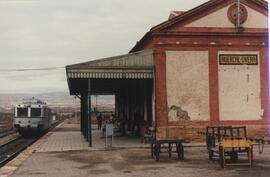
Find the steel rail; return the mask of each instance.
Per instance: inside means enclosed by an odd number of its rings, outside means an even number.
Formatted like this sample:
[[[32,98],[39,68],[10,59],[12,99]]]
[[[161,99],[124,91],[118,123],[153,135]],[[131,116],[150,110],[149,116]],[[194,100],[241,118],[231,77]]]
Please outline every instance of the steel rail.
[[[11,130],[7,131],[0,133],[0,138],[2,138],[16,133],[16,131],[14,130]]]
[[[2,167],[8,162],[13,159],[21,152],[31,145],[41,137],[38,137],[30,139],[27,138],[19,137],[3,145],[1,145],[0,150],[1,153],[0,158],[0,167]]]
[[[17,156],[19,154],[38,140],[46,134],[48,133],[46,132],[38,136],[31,138],[26,138],[21,136],[10,141],[4,144],[0,145],[0,168],[2,167]],[[52,125],[48,132],[52,130],[63,121],[59,121],[52,124]]]
[[[20,138],[22,137],[20,136],[18,137],[17,137],[5,143],[1,144],[0,145],[0,149],[6,146],[7,146]]]

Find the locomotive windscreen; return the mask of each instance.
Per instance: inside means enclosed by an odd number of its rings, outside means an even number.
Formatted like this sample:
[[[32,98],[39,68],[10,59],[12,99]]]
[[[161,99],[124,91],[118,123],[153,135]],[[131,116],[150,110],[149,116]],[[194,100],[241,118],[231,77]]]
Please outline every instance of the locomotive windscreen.
[[[28,108],[17,108],[17,117],[28,117]]]
[[[31,108],[31,117],[41,117],[41,108]]]

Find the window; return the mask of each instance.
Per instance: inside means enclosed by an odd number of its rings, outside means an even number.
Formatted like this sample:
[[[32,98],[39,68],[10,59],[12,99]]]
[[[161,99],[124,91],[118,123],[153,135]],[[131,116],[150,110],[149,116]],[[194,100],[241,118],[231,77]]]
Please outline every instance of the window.
[[[41,117],[41,108],[31,108],[31,117]]]
[[[28,117],[28,108],[17,108],[17,117]]]

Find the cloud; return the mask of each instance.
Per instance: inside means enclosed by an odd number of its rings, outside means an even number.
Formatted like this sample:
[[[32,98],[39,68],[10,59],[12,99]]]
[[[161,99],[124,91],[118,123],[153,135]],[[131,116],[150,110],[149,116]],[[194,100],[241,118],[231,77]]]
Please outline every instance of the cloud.
[[[6,83],[0,86],[0,93],[38,93],[54,91],[67,91],[67,87],[66,78],[64,70],[60,70],[58,71],[52,71],[48,72],[42,71],[37,72],[35,71],[30,71],[22,73],[21,72],[7,73],[1,73],[2,76],[0,78],[0,83]],[[58,86],[60,85],[61,87]]]
[[[0,0],[0,69],[15,68],[57,67],[80,62],[127,53],[144,34],[153,26],[158,24],[167,19],[171,10],[187,10],[192,8],[207,1],[208,0],[194,0],[190,1],[172,0],[168,1],[160,0],[91,0],[7,0]],[[32,90],[41,91],[50,89],[63,90],[67,91],[65,73],[65,71],[52,72],[25,72],[5,73],[0,75],[0,82],[5,84],[1,85],[0,92],[23,92]]]

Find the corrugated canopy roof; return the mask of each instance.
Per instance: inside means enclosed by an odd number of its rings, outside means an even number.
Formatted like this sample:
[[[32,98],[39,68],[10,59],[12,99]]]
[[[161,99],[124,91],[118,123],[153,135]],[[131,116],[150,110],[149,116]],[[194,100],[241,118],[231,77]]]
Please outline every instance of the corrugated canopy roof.
[[[118,56],[101,59],[91,61],[77,64],[71,65],[66,66],[67,77],[68,79],[85,78],[96,78],[96,79],[100,78],[107,79],[105,78],[112,79],[136,79],[153,78],[153,70],[154,66],[153,55],[153,50],[147,51],[132,53],[125,55]]]

